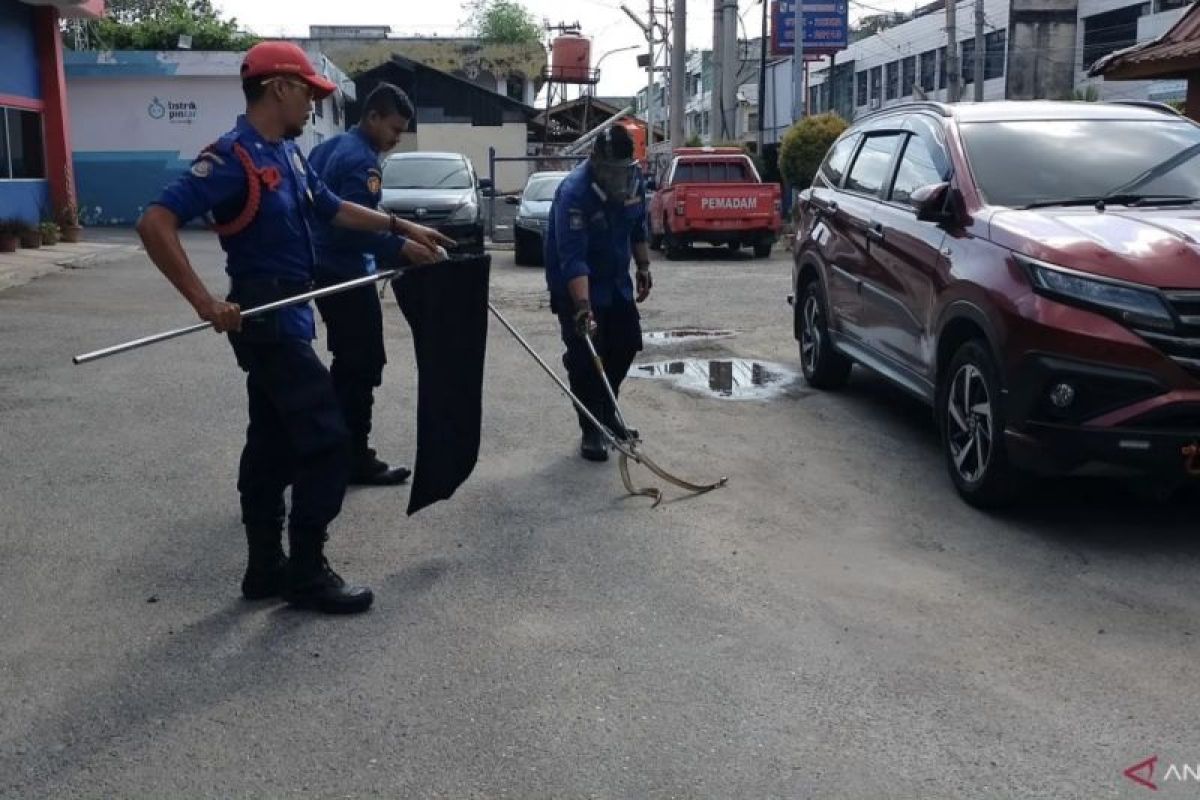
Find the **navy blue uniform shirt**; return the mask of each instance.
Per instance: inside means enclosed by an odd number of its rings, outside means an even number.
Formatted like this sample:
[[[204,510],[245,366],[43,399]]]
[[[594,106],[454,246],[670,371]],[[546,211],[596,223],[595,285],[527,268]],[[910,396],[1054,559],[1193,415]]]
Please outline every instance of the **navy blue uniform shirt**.
[[[258,169],[276,168],[281,180],[273,190],[263,185],[261,207],[252,222],[240,233],[219,238],[227,257],[226,271],[232,280],[273,279],[302,285],[313,281],[315,258],[313,228],[318,220],[328,222],[335,217],[343,201],[330,191],[306,163],[294,141],[268,142],[251,126],[243,114],[234,127],[194,161],[190,170],[164,189],[155,203],[172,211],[182,224],[207,213],[220,225],[234,220],[246,206],[248,179],[245,169],[234,153],[234,143],[246,149]],[[310,340],[316,337],[312,306],[305,304],[278,311],[281,336]]]
[[[377,208],[382,192],[382,177],[378,154],[359,126],[323,142],[310,153],[310,164],[322,180],[333,192],[344,200],[371,208]],[[379,260],[386,266],[393,264],[405,242],[404,238],[384,233],[354,231],[321,223],[316,227],[317,271],[320,279],[347,280],[375,272]]]
[[[589,276],[590,303],[597,308],[610,307],[618,297],[633,302],[634,290],[629,268],[632,244],[647,241],[644,182],[639,175],[637,193],[622,205],[611,204],[593,180],[589,164],[585,161],[574,169],[562,182],[556,191],[550,216],[545,248],[546,280],[553,299],[568,301],[567,283],[575,277]]]

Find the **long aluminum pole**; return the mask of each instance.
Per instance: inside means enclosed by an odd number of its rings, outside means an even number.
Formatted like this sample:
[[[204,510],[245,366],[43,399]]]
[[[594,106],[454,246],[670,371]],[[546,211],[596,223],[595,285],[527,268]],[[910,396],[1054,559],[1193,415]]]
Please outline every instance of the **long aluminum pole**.
[[[260,306],[242,311],[240,316],[244,319],[256,317],[276,310],[332,295],[394,277],[404,270],[394,269],[376,273],[276,301]],[[204,322],[144,337],[103,349],[75,356],[72,360],[76,366],[211,328],[213,323]]]
[[[682,147],[685,143],[685,95],[687,82],[686,75],[686,8],[687,0],[676,0],[672,28],[672,52],[670,62],[670,139],[672,148]]]

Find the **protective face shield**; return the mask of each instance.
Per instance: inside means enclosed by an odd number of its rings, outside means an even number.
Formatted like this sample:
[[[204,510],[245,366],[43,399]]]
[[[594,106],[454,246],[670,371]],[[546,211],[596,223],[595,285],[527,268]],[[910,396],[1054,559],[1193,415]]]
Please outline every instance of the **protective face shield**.
[[[622,204],[637,194],[639,173],[634,156],[634,145],[629,133],[625,128],[619,125],[612,125],[602,132],[596,139],[590,158],[593,175],[596,184],[607,197],[609,203]]]
[[[621,205],[638,193],[638,168],[636,162],[625,160],[614,160],[598,159],[593,155],[592,160],[593,176],[596,184],[607,197],[609,203]]]

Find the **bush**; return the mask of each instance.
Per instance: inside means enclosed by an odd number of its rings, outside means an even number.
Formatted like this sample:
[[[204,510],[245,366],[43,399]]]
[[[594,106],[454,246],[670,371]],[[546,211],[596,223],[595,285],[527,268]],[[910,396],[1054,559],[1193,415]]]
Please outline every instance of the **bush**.
[[[834,112],[805,117],[786,132],[781,143],[779,158],[779,171],[790,186],[799,188],[811,185],[814,177],[829,148],[847,128],[847,122]]]

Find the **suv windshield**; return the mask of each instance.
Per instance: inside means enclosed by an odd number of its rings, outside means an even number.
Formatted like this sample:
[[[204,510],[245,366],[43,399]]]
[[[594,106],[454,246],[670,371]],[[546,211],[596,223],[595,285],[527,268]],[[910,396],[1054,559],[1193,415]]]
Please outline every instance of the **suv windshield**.
[[[465,189],[472,188],[471,178],[464,162],[459,160],[406,158],[389,160],[385,163],[382,178],[383,188],[392,189]]]
[[[1200,128],[1184,120],[1039,120],[963,123],[961,129],[967,155],[980,190],[989,204],[1019,208],[1030,206],[1096,202],[1103,200],[1120,203],[1160,200],[1187,201],[1200,198]]]
[[[563,179],[559,177],[545,178],[530,182],[523,195],[523,199],[534,202],[545,201],[552,201],[557,188]]]

